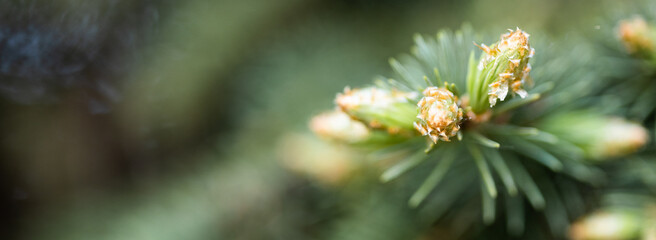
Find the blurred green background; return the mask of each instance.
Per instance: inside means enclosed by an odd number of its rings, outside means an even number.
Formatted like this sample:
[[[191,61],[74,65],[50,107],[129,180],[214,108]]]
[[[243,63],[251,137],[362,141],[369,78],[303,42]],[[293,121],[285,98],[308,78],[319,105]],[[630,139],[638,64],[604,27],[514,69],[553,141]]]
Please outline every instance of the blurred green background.
[[[50,74],[47,83],[33,82],[50,95],[43,100],[24,103],[5,96],[0,102],[2,137],[2,230],[9,239],[401,239],[413,239],[415,226],[408,212],[386,207],[395,203],[393,186],[380,186],[370,191],[354,190],[367,182],[367,172],[360,173],[364,179],[355,179],[346,187],[335,187],[335,181],[318,181],[285,165],[299,158],[329,158],[335,153],[308,134],[307,123],[312,115],[333,107],[333,97],[346,86],[364,86],[375,76],[389,74],[387,59],[408,51],[415,33],[434,35],[441,28],[456,29],[466,22],[482,33],[494,36],[508,28],[520,27],[530,33],[561,35],[614,27],[597,22],[604,3],[599,1],[476,0],[454,1],[347,0],[137,1],[110,1],[95,3],[61,0],[48,7],[41,1],[8,1],[2,19],[19,19],[2,26],[6,34],[19,34],[24,22],[35,22],[36,32],[62,28],[63,23],[42,24],[47,20],[77,16],[83,20],[67,22],[65,27],[93,44],[76,49],[83,52],[104,49],[84,69],[78,84],[58,84],[67,80],[60,74]],[[366,229],[366,223],[381,231],[367,235],[351,234]],[[391,191],[384,197],[376,194]]]

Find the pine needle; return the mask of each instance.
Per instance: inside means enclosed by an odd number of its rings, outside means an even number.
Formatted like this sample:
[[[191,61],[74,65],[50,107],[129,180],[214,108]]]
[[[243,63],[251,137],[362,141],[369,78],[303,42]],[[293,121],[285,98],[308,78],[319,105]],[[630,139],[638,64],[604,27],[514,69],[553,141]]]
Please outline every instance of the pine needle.
[[[417,82],[410,73],[400,62],[393,58],[389,58],[389,63],[390,65],[396,73],[406,82],[411,85],[411,88],[420,91],[424,89],[424,87],[417,83]]]
[[[519,141],[513,141],[513,145],[515,146],[515,151],[516,151],[528,157],[538,161],[540,163],[548,167],[553,171],[558,172],[563,169],[563,165],[558,159],[548,152],[541,148],[537,146],[527,142]]]
[[[537,94],[533,93],[535,94],[531,94],[525,98],[522,98],[516,97],[495,108],[494,113],[496,115],[498,115],[519,107],[530,103],[540,99],[541,95]]]
[[[434,69],[433,67],[434,74],[436,78],[437,86],[441,86],[443,83],[440,73],[437,67],[435,67]]]
[[[427,76],[424,76],[423,78],[424,82],[428,85],[426,86],[434,86],[432,82],[431,82]]]
[[[482,200],[483,218],[483,222],[487,225],[489,225],[493,223],[495,219],[495,196],[491,195],[490,191],[486,190],[486,187],[482,184],[480,185],[481,189]]]
[[[523,127],[506,124],[505,125],[491,124],[487,124],[485,130],[487,132],[493,133],[498,135],[521,136],[535,136],[539,134],[540,130],[536,128],[530,127]]]
[[[504,160],[497,150],[488,150],[483,152],[492,165],[495,170],[497,171],[509,194],[509,195],[514,196],[517,194],[517,188],[514,180],[510,170],[506,164]]]
[[[437,185],[443,178],[449,169],[455,158],[455,151],[444,151],[444,154],[428,177],[424,181],[414,194],[410,197],[408,204],[413,208],[418,206],[428,195]]]
[[[484,146],[492,148],[499,148],[501,145],[498,143],[476,132],[472,131],[467,134],[468,135],[469,135],[478,143]]]
[[[472,50],[470,54],[468,62],[467,79],[467,91],[469,92],[473,92],[473,85],[478,71],[476,69],[475,52]],[[476,101],[476,99],[471,99],[472,101]],[[469,97],[473,97],[475,96],[471,96]]]
[[[547,207],[544,212],[549,226],[552,233],[556,234],[558,238],[565,237],[565,229],[567,229],[569,222],[566,209],[562,202],[556,189],[551,180],[546,178],[540,178],[540,186],[542,186],[545,194],[547,203]]]
[[[418,143],[423,142],[423,139],[419,139],[415,140],[410,140],[402,142],[389,146],[387,146],[372,152],[366,155],[366,159],[370,161],[375,162],[380,161],[384,159],[388,159],[391,157],[396,157],[406,153],[413,150],[412,148],[418,144]]]
[[[530,175],[518,160],[510,155],[503,155],[507,162],[511,171],[517,180],[518,185],[521,190],[525,193],[528,199],[532,206],[536,209],[543,209],[545,206],[545,201],[543,196],[541,192],[533,180]]]
[[[414,36],[414,40],[416,45],[416,50],[415,56],[420,59],[424,61],[427,66],[427,67],[432,68],[436,66],[437,66],[437,57],[434,50],[432,48],[430,44],[426,42],[424,38],[419,34],[415,34]]]
[[[557,183],[557,187],[561,190],[563,196],[562,199],[565,199],[564,203],[567,208],[567,212],[571,214],[568,215],[573,219],[585,213],[586,206],[582,195],[579,189],[578,190],[576,184],[572,184],[571,182],[566,182],[562,179],[558,179]]]
[[[475,174],[468,166],[460,167],[453,166],[445,178],[449,180],[448,184],[441,184],[437,190],[439,190],[439,194],[435,194],[426,204],[421,210],[421,217],[422,221],[434,221],[444,215],[444,213],[451,209],[456,201],[461,199],[462,195],[471,195],[475,189],[471,189],[471,185],[475,183],[472,181],[476,179],[470,175]]]
[[[558,139],[555,135],[542,131],[536,129],[536,134],[532,135],[524,136],[525,139],[534,141],[541,142],[553,145],[563,142]]]
[[[416,166],[428,158],[428,155],[421,151],[418,152],[397,164],[391,167],[384,171],[380,178],[381,182],[388,182],[395,179],[412,168]]]
[[[521,196],[508,196],[506,199],[507,225],[508,231],[511,235],[518,237],[521,236],[524,231],[525,226],[524,225],[524,201]]]
[[[399,90],[411,92],[416,90],[412,89],[405,85],[401,83],[396,80],[392,79],[388,79],[387,81],[387,85],[388,84],[395,88]]]
[[[486,162],[482,154],[480,149],[476,145],[472,144],[467,144],[470,152],[478,168],[481,175],[481,179],[483,184],[485,185],[487,190],[492,197],[496,198],[497,194],[497,190],[492,175]]]

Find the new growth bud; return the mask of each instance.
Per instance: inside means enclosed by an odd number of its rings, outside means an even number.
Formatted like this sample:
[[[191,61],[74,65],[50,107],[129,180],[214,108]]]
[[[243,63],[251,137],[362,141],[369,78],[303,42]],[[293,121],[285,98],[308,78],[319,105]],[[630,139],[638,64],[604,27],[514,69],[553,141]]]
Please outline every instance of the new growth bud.
[[[591,141],[592,144],[588,150],[592,157],[600,159],[605,158],[618,157],[634,153],[635,152],[646,144],[648,140],[648,133],[646,129],[640,125],[622,120],[623,119],[610,119],[603,130],[605,132]]]
[[[630,122],[621,118],[604,116],[592,112],[582,111],[554,115],[549,118],[542,121],[540,128],[547,132],[555,135],[561,139],[574,144],[581,148],[588,158],[598,160],[620,157],[634,153],[646,144],[649,138],[647,129],[638,124]]]
[[[531,82],[530,75],[531,67],[528,60],[533,57],[535,50],[529,45],[529,34],[517,28],[515,31],[509,29],[509,33],[503,34],[499,42],[495,43],[488,47],[484,44],[480,44],[479,48],[484,51],[479,63],[476,76],[475,83],[470,85],[469,93],[472,95],[472,106],[475,113],[480,114],[486,110],[488,102],[490,107],[494,106],[498,101],[502,101],[507,97],[508,93],[516,94],[523,98],[529,94],[523,87]],[[478,95],[487,93],[487,99]]]
[[[498,100],[503,101],[511,88],[513,94],[517,94],[523,98],[527,96],[527,93],[523,87],[526,82],[530,81],[530,75],[531,67],[528,61],[534,54],[534,49],[529,46],[529,35],[518,28],[514,31],[509,29],[510,32],[501,36],[501,40],[490,47],[482,45],[481,49],[486,52],[480,63],[479,69],[489,68],[493,68],[492,81],[489,85],[488,95],[490,106],[494,106]]]
[[[313,132],[320,137],[341,142],[352,143],[360,142],[366,140],[370,134],[370,132],[364,124],[358,121],[353,120],[350,116],[343,112],[335,109],[334,111],[326,112],[320,114],[312,118],[310,122],[310,127]]]
[[[424,96],[418,103],[418,111],[417,120],[414,124],[414,126],[422,135],[429,136],[433,143],[437,143],[438,140],[449,141],[449,138],[456,135],[460,128],[460,123],[463,117],[463,111],[458,105],[458,99],[454,94],[445,88],[429,87],[422,92]]]
[[[576,240],[604,240],[627,239],[635,239],[640,235],[641,225],[641,219],[634,214],[627,211],[616,210],[614,211],[601,211],[588,216],[580,220],[573,224],[570,230],[570,238]]]
[[[380,129],[384,129],[391,133],[397,133],[406,130],[412,130],[412,123],[414,119],[415,107],[409,100],[416,97],[416,93],[384,89],[373,87],[358,89],[351,89],[347,87],[344,92],[337,95],[335,102],[340,109],[355,119],[363,122],[372,128]]]
[[[656,39],[656,30],[647,23],[642,17],[637,16],[629,20],[624,20],[620,21],[618,29],[618,36],[626,49],[628,53],[645,56],[651,56],[654,50]]]

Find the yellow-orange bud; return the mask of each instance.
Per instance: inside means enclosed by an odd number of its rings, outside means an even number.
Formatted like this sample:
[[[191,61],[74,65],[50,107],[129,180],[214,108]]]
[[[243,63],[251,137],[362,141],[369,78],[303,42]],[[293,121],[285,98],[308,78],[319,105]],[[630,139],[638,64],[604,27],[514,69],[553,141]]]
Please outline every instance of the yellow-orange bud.
[[[460,128],[460,123],[463,117],[463,111],[458,105],[458,99],[454,94],[445,88],[429,87],[423,91],[424,96],[418,103],[419,113],[417,116],[417,121],[414,122],[414,126],[422,135],[427,136],[436,144],[438,140],[449,141],[449,138],[456,135]]]

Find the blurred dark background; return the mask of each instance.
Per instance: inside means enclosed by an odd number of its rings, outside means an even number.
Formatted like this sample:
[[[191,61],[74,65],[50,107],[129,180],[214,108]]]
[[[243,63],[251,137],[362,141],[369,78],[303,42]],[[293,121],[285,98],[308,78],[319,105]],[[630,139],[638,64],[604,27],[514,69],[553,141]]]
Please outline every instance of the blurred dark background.
[[[456,29],[466,22],[482,32],[497,34],[507,28],[521,27],[529,32],[560,35],[573,31],[592,31],[600,6],[599,1],[443,1],[357,0],[322,1],[318,0],[160,1],[2,0],[0,4],[0,128],[2,132],[0,175],[0,231],[3,239],[320,239],[341,213],[339,200],[332,197],[334,189],[317,183],[282,166],[280,158],[299,155],[315,157],[304,139],[308,117],[332,106],[332,97],[346,85],[358,86],[367,85],[376,74],[388,74],[387,59],[409,50],[413,33],[434,34],[441,28]],[[281,139],[292,147],[281,147]]]

